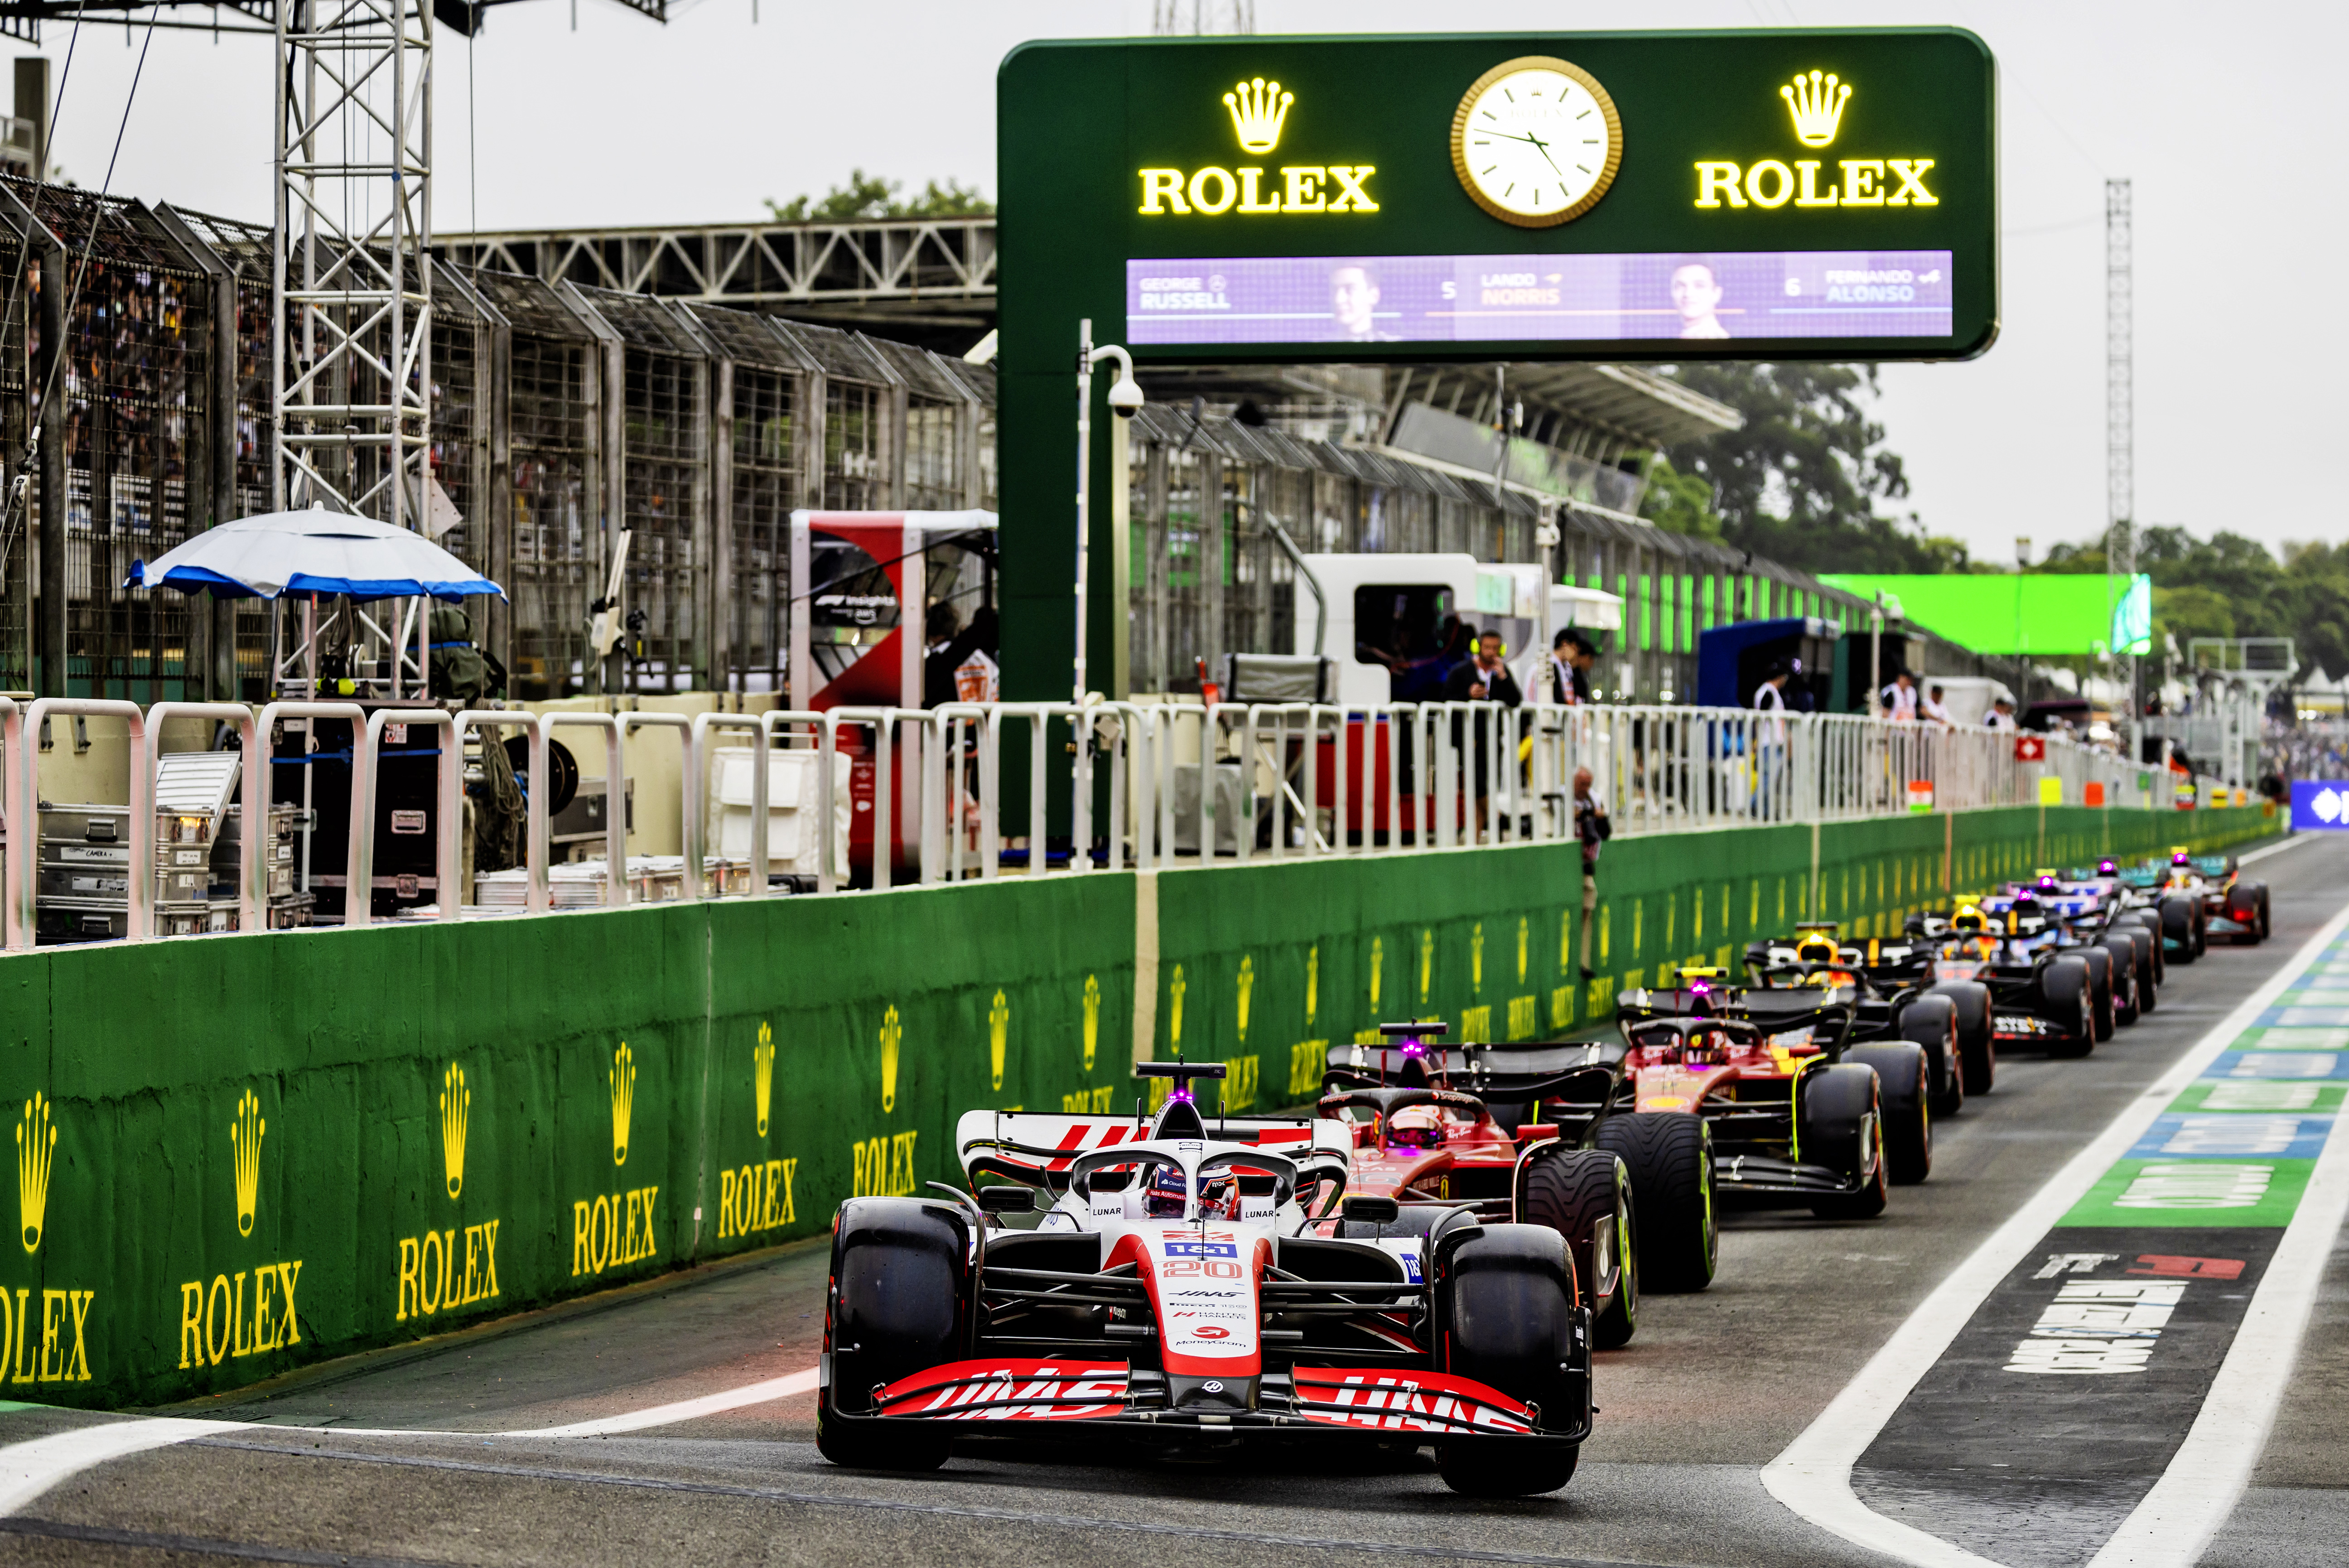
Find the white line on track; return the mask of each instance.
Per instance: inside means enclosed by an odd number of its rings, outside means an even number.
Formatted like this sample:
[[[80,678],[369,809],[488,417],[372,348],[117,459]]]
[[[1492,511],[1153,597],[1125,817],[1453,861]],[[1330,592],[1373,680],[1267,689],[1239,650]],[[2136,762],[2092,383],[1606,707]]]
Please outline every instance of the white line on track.
[[[20,1511],[46,1491],[89,1467],[155,1449],[241,1430],[285,1429],[274,1424],[211,1419],[144,1417],[102,1423],[0,1448],[0,1516]],[[608,1417],[544,1428],[492,1431],[454,1432],[422,1428],[322,1428],[341,1435],[374,1437],[441,1437],[531,1438],[578,1438],[605,1437],[663,1427],[812,1392],[818,1385],[818,1369],[811,1368],[705,1396]]]
[[[1806,1429],[1760,1473],[1765,1489],[1794,1512],[1847,1540],[1922,1568],[2000,1568],[1992,1561],[1868,1509],[1851,1490],[1850,1469],[1994,1288],[2188,1085],[2260,1015],[2349,924],[2349,908],[2343,909],[2236,1009],[2207,1033],[1946,1277]],[[2261,1354],[2274,1355],[2275,1340],[2262,1337]],[[2303,1292],[2295,1324],[2307,1315]],[[2236,1353],[2252,1342],[2239,1333]],[[2276,1332],[2287,1309],[2279,1299]],[[2260,1429],[2272,1415],[2271,1397]],[[2230,1508],[2240,1480],[2224,1500]]]
[[[2325,838],[2327,835],[2313,832],[2300,832],[2290,835],[2280,842],[2263,846],[2237,857],[2238,865],[2248,865],[2290,849]]]

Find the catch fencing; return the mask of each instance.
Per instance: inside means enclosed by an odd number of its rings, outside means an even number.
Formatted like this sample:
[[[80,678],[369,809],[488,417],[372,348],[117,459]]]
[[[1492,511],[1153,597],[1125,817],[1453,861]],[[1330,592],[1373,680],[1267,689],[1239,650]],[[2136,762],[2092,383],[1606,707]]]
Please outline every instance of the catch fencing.
[[[1833,715],[1631,706],[1510,707],[1486,702],[1341,704],[1008,703],[703,714],[590,713],[271,703],[248,719],[244,708],[59,699],[18,705],[0,698],[1,799],[25,852],[5,857],[5,945],[34,945],[41,728],[50,720],[100,718],[130,727],[128,937],[157,935],[151,893],[159,852],[151,804],[165,716],[235,717],[244,798],[272,771],[267,741],[283,718],[338,717],[354,722],[350,838],[357,886],[367,886],[384,727],[415,722],[440,728],[436,818],[459,822],[467,743],[491,732],[521,731],[541,779],[554,731],[570,725],[599,731],[614,777],[623,740],[645,727],[667,729],[681,747],[678,898],[752,897],[870,886],[1369,856],[1573,839],[1580,772],[1618,836],[1742,826],[1805,825],[2015,805],[2151,806],[2147,776],[2120,758],[2049,737],[2041,761],[2019,761],[2014,735]],[[712,853],[713,765],[747,767],[750,822],[774,825],[771,808],[843,822],[842,790],[853,790],[866,852],[852,860],[846,831],[816,831],[778,868],[768,832],[752,831],[731,860]],[[511,912],[549,911],[552,858],[543,794],[533,793],[523,834],[524,889]],[[615,813],[602,846],[605,875],[592,901],[613,908],[653,895],[628,874],[626,832]],[[438,835],[436,887],[459,887],[457,833]],[[812,790],[772,795],[778,763],[812,772]],[[431,913],[443,918],[492,913],[446,893]],[[369,919],[360,900],[347,919]]]

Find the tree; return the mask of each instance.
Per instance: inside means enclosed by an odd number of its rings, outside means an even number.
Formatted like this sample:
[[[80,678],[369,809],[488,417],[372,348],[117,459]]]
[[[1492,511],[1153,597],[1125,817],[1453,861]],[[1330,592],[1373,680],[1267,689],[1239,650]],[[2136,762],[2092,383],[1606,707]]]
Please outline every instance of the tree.
[[[921,192],[907,201],[898,198],[903,183],[871,175],[854,168],[847,182],[817,199],[802,194],[782,203],[769,198],[766,203],[774,222],[848,222],[991,214],[995,209],[977,187],[967,187],[955,181],[930,181]]]
[[[1811,571],[1921,572],[1972,569],[1965,547],[1958,540],[1929,536],[1914,513],[1904,521],[1877,514],[1877,501],[1898,501],[1909,492],[1901,458],[1883,448],[1885,431],[1861,404],[1876,391],[1873,366],[1706,363],[1676,367],[1666,372],[1682,384],[1737,409],[1745,418],[1740,430],[1673,447],[1668,453],[1675,477],[1702,481],[1726,544]],[[1677,516],[1677,490],[1658,504]]]
[[[1713,487],[1699,475],[1681,473],[1661,452],[1631,454],[1630,463],[1648,466],[1648,481],[1640,504],[1640,514],[1664,530],[1718,542],[1723,538],[1723,519],[1713,511]]]

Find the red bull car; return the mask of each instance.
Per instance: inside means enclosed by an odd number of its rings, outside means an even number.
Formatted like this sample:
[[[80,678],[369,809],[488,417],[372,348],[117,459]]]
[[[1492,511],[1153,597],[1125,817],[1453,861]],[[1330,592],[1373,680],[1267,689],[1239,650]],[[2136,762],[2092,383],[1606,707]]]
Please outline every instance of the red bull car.
[[[1906,928],[1914,940],[1930,945],[1936,979],[1977,981],[1989,990],[1994,1041],[1999,1048],[2039,1047],[2058,1057],[2085,1056],[2112,1029],[2100,1022],[2100,1009],[2109,1009],[2109,991],[2099,992],[2092,965],[2100,965],[2108,984],[2114,955],[2101,947],[2064,946],[2064,935],[2033,902],[2021,903],[2001,915],[1965,901],[1951,910],[1910,916]]]
[[[819,1391],[819,1450],[834,1464],[924,1470],[943,1464],[955,1439],[1050,1436],[1196,1455],[1236,1452],[1253,1445],[1433,1444],[1446,1483],[1472,1496],[1532,1495],[1565,1485],[1590,1428],[1590,1322],[1564,1238],[1543,1226],[1479,1222],[1463,1210],[1423,1234],[1366,1240],[1312,1234],[1318,1220],[1393,1220],[1393,1199],[1344,1194],[1353,1137],[1337,1123],[1203,1116],[1192,1086],[1223,1067],[1174,1064],[1136,1069],[1174,1084],[1155,1120],[972,1111],[960,1119],[957,1146],[978,1196],[942,1187],[940,1199],[868,1198],[847,1200],[835,1216]],[[1049,1206],[1031,1230],[1007,1227],[1004,1217],[1032,1211]]]
[[[1744,959],[1752,981],[1766,989],[1848,988],[1855,1006],[1853,1043],[1905,1039],[1922,1045],[1928,1054],[1930,1112],[1942,1117],[1958,1113],[1967,1096],[1988,1093],[1994,1078],[1995,1054],[1987,989],[1974,981],[1937,977],[1930,949],[1921,944],[1877,939],[1840,942],[1836,922],[1800,922],[1794,936],[1750,943]]]

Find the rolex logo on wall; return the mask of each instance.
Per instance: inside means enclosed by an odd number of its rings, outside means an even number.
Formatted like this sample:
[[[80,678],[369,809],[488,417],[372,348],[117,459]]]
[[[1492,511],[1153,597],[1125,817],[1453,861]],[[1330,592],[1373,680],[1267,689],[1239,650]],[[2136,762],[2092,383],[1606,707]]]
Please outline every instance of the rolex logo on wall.
[[[460,1067],[451,1063],[445,1071],[439,1100],[446,1192],[452,1201],[460,1195],[463,1179],[470,1100],[470,1092]]]
[[[988,1014],[989,1059],[991,1074],[991,1088],[999,1091],[1002,1088],[1008,1051],[1008,1034],[1010,1012],[1006,992],[999,989],[993,997]]]
[[[633,1092],[636,1075],[630,1048],[624,1041],[617,1049],[608,1076],[612,1121],[613,1157],[616,1167],[624,1165],[628,1155],[633,1106]]]
[[[761,1021],[753,1052],[753,1080],[757,1135],[763,1139],[768,1134],[771,1121],[772,1075],[775,1054],[771,1023]]]
[[[1237,973],[1237,1021],[1238,1040],[1245,1045],[1249,1021],[1255,975],[1252,956],[1244,955]]]
[[[56,1136],[48,1102],[38,1091],[25,1105],[22,1118],[16,1132],[20,1213],[20,1239],[26,1253],[36,1252],[41,1243]]]
[[[239,1235],[250,1236],[254,1228],[258,1198],[260,1147],[265,1131],[265,1121],[260,1116],[257,1099],[249,1089],[242,1096],[229,1131],[234,1154],[234,1179]]]
[[[1382,938],[1374,935],[1371,945],[1369,985],[1369,1001],[1371,1012],[1374,1017],[1379,1012],[1381,996],[1383,957]]]
[[[879,1042],[881,1049],[882,1104],[885,1114],[893,1111],[903,1033],[898,1009],[893,1004],[886,1008],[879,1033]]]
[[[1102,992],[1096,976],[1088,975],[1083,992],[1082,1035],[1082,1066],[1090,1074],[1095,1064],[1098,1041]]]
[[[1319,944],[1309,949],[1307,974],[1306,1005],[1308,1030],[1313,1027],[1318,1012]]]

